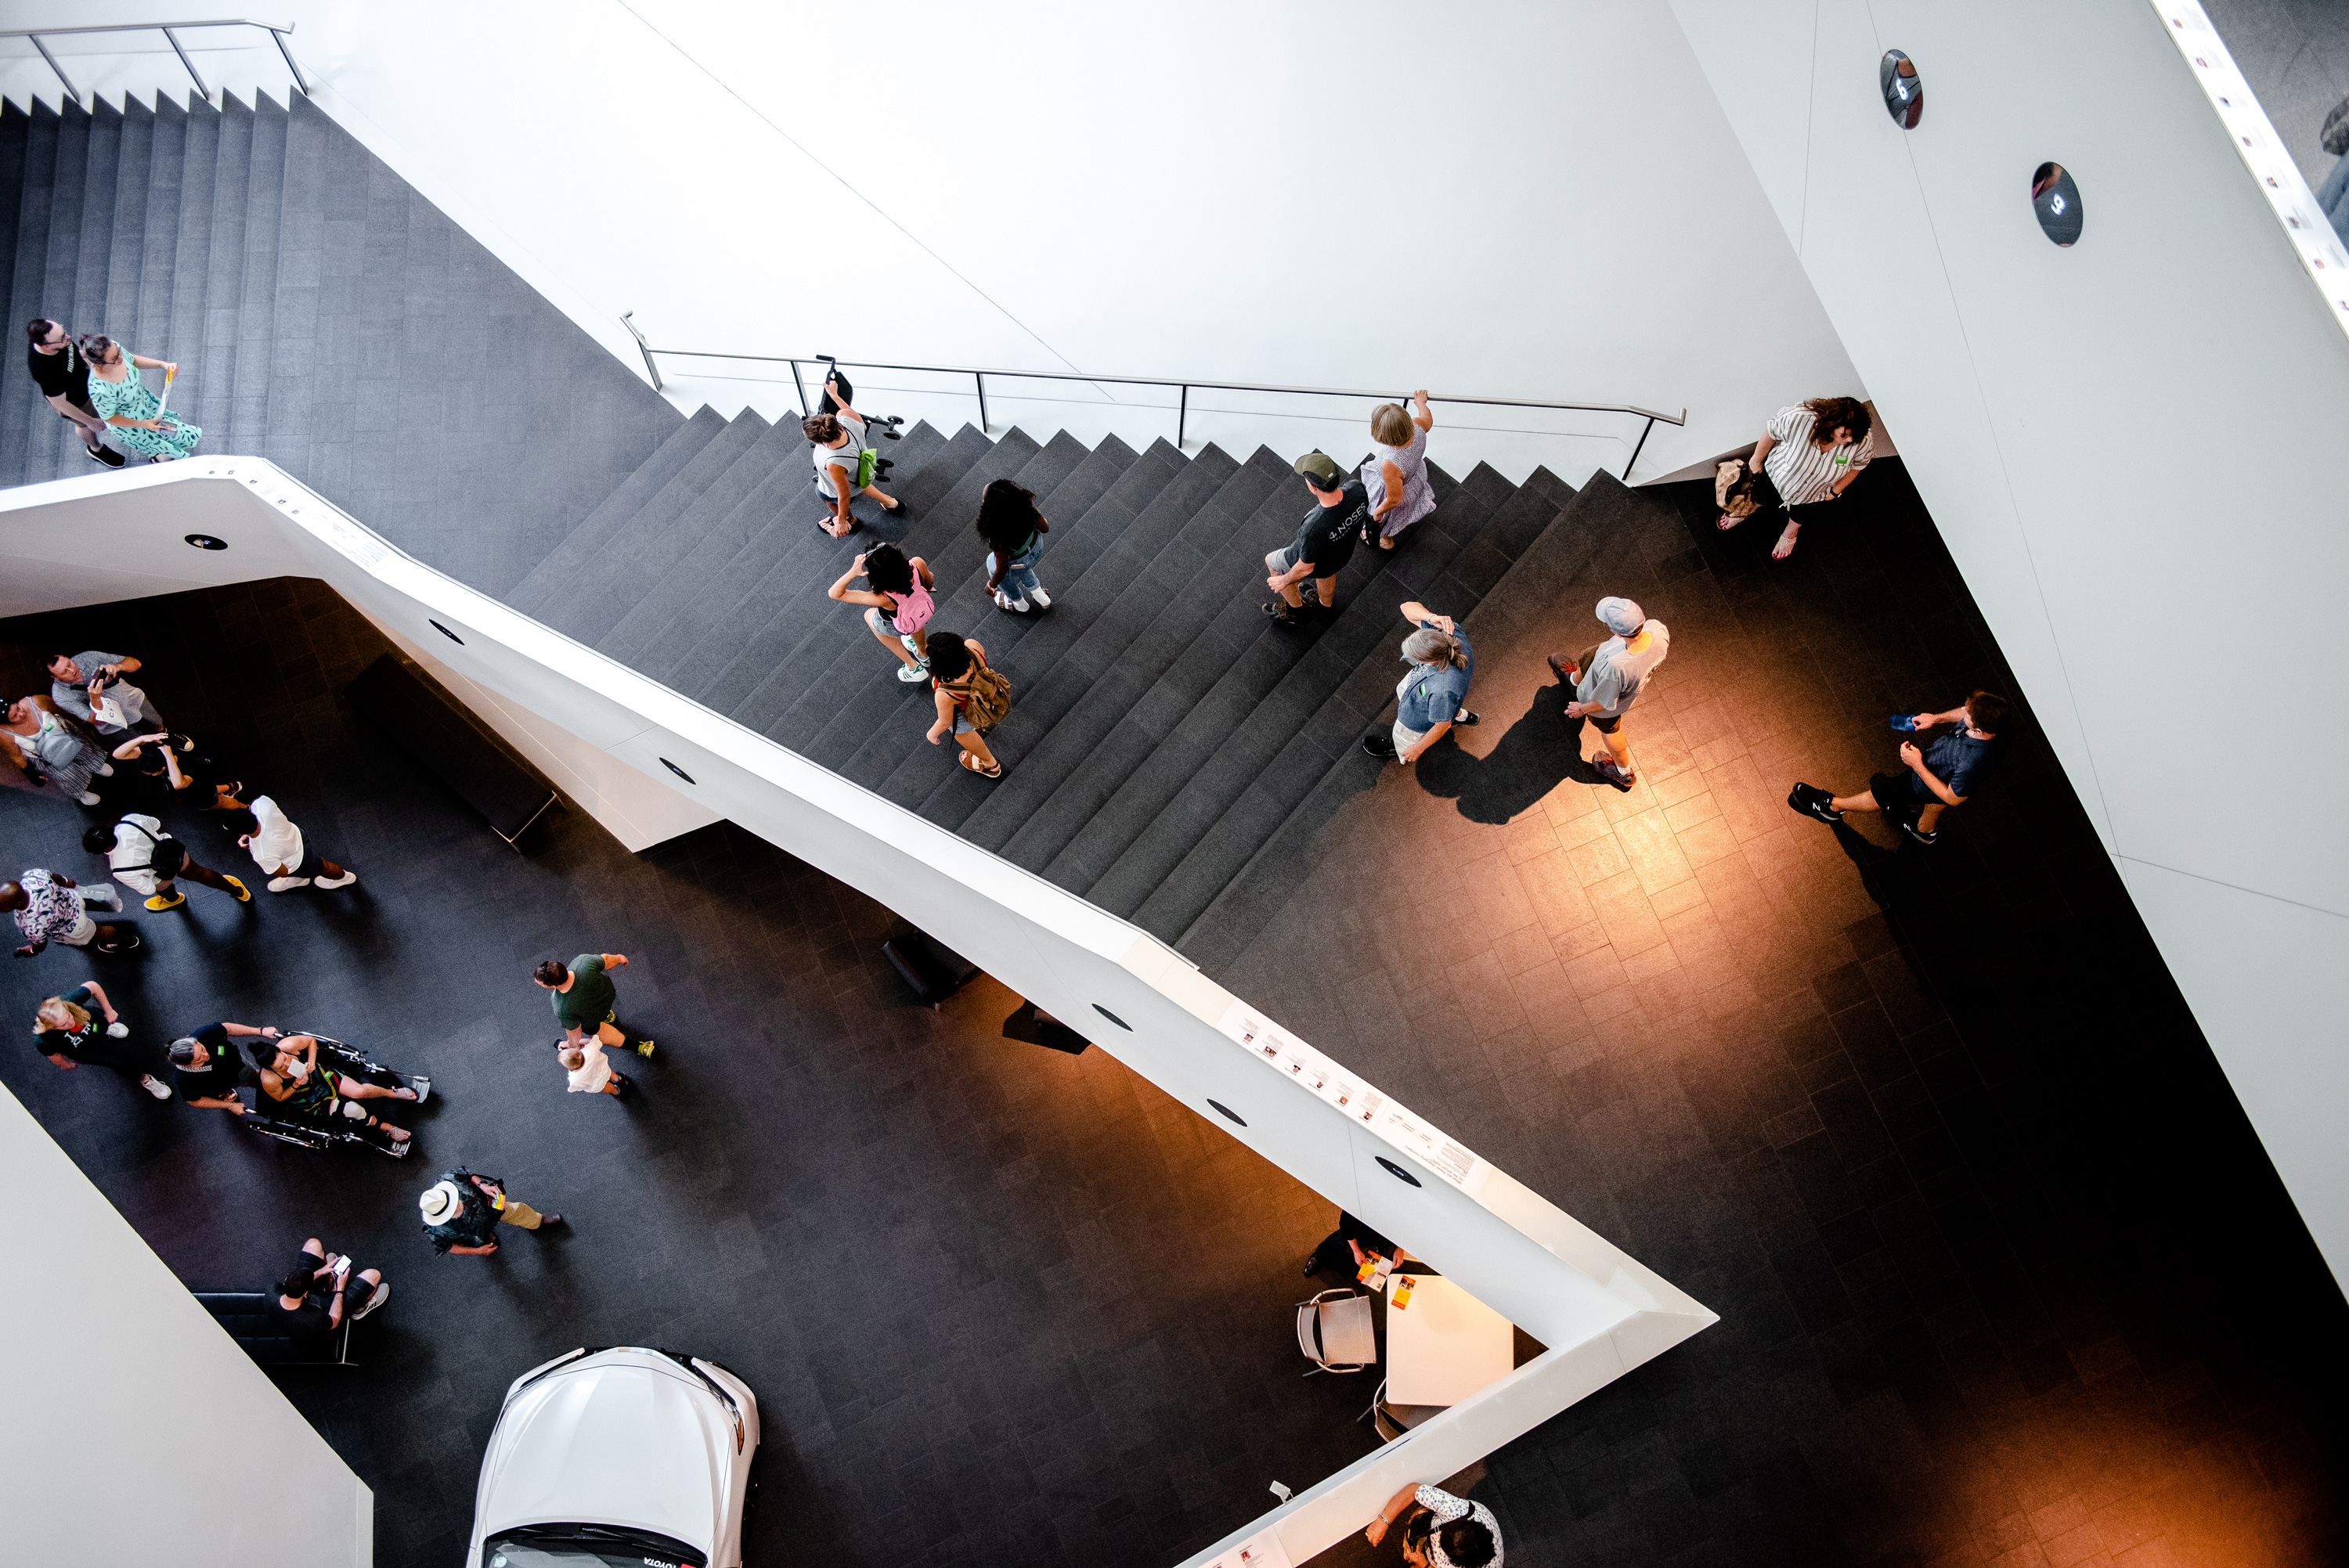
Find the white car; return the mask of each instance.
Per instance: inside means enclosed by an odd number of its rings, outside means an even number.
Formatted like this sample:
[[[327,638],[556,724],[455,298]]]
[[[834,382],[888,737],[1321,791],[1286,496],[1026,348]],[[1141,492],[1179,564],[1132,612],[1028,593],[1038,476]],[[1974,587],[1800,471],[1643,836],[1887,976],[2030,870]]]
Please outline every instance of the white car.
[[[657,1348],[576,1349],[525,1373],[510,1386],[487,1449],[479,1482],[467,1568],[739,1568],[750,1465],[760,1439],[756,1398],[738,1377],[714,1362]]]

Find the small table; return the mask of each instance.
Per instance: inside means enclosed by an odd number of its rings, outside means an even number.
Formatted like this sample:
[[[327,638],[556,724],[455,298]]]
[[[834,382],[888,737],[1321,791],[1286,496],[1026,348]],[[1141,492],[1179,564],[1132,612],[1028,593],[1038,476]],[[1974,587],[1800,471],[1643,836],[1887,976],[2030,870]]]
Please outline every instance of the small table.
[[[1514,1333],[1512,1324],[1444,1275],[1392,1275],[1388,1279],[1386,1313],[1387,1402],[1395,1405],[1443,1407],[1463,1402],[1514,1369]],[[1395,1288],[1407,1276],[1414,1285],[1408,1305],[1397,1311],[1392,1304]]]

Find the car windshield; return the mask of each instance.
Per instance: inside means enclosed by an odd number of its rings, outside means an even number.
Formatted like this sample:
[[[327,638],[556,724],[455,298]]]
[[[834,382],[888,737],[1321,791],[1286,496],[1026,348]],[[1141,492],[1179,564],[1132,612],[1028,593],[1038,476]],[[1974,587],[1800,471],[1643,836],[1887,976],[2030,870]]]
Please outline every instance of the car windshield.
[[[529,1526],[499,1533],[484,1544],[484,1568],[708,1568],[705,1556],[673,1539],[653,1532],[603,1525],[569,1523]]]

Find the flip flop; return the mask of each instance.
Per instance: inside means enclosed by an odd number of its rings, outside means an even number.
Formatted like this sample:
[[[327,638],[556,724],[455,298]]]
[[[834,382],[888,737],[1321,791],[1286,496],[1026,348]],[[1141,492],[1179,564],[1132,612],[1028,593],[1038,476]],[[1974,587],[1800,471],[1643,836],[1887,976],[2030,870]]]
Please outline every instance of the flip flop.
[[[1744,519],[1733,517],[1725,512],[1721,514],[1716,522],[1717,530],[1725,531],[1735,529]]]
[[[1771,552],[1771,559],[1777,561],[1782,561],[1790,557],[1795,547],[1796,534],[1790,531],[1783,532]]]

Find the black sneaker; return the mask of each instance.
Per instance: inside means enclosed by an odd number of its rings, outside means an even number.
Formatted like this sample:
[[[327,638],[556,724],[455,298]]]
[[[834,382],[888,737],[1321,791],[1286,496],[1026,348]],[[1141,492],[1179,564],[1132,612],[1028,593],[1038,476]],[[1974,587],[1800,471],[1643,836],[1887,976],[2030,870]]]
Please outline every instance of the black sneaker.
[[[1833,798],[1829,792],[1806,783],[1799,782],[1793,786],[1786,801],[1792,810],[1830,825],[1840,823],[1843,820],[1843,813],[1834,809],[1830,803]]]
[[[1276,600],[1261,605],[1263,613],[1277,625],[1287,627],[1296,627],[1305,624],[1305,616],[1300,610],[1288,606],[1284,601]]]
[[[1383,759],[1394,759],[1398,754],[1391,735],[1382,731],[1375,731],[1364,736],[1361,741],[1361,748],[1366,755]]]
[[[1479,716],[1474,712],[1463,709],[1459,712],[1453,722],[1457,726],[1475,726],[1479,721]]]
[[[107,468],[119,468],[125,465],[126,459],[123,454],[109,447],[85,445],[86,454],[93,460]]]
[[[1912,816],[1903,815],[1899,820],[1899,827],[1909,837],[1921,844],[1931,845],[1938,841],[1939,831],[1925,831],[1920,827],[1918,819]]]

